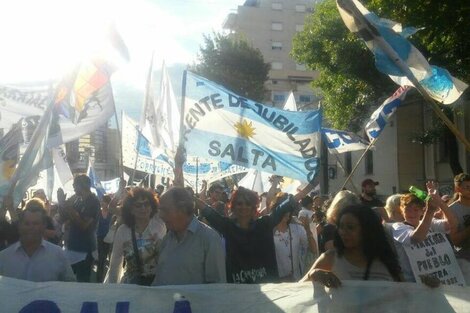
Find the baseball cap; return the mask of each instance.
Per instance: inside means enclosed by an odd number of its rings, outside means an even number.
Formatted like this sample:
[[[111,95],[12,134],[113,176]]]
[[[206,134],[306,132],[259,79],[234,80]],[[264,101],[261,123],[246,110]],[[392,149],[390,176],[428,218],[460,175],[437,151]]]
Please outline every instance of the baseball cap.
[[[379,182],[374,181],[371,179],[366,179],[362,182],[361,186],[362,184],[362,187],[364,187],[368,185],[379,185]]]

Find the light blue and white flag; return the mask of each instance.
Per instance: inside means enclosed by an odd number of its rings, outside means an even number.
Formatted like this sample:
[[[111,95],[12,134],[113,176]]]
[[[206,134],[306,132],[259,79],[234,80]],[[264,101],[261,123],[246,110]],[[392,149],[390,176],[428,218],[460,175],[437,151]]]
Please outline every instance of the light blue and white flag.
[[[405,73],[396,63],[393,58],[388,47],[390,47],[409,68],[411,72],[420,84],[428,93],[434,99],[445,104],[449,104],[456,101],[468,86],[461,81],[451,76],[447,70],[429,64],[426,59],[406,38],[415,32],[417,29],[409,28],[404,28],[398,23],[385,19],[380,18],[373,13],[368,11],[358,0],[337,0],[337,5],[342,18],[349,30],[363,39],[368,47],[375,54],[375,63],[378,70],[388,75],[396,83],[402,86],[414,86]]]
[[[97,175],[92,163],[90,159],[89,162],[87,172],[87,176],[90,178],[91,182],[91,188],[95,190],[98,197],[101,200],[105,194],[105,189],[102,187],[101,182],[98,176]]]
[[[322,128],[322,132],[326,140],[327,146],[330,152],[339,154],[340,153],[362,150],[366,150],[370,143],[368,142],[357,134],[350,132],[331,129],[326,128]]]
[[[394,113],[398,107],[404,100],[409,89],[407,85],[406,87],[401,87],[390,97],[385,100],[380,107],[375,110],[366,124],[365,129],[366,133],[368,137],[371,142],[378,137],[385,127],[387,122]]]
[[[305,182],[310,181],[317,175],[319,166],[318,146],[321,124],[321,113],[317,110],[298,112],[287,111],[267,106],[239,96],[219,85],[195,74],[187,72],[184,114],[184,133],[185,145],[188,155],[204,157],[239,165],[297,179]]]
[[[48,147],[49,134],[53,124],[53,114],[54,98],[50,98],[48,106],[35,128],[34,132],[22,157],[11,179],[11,192],[13,189],[13,194],[14,206],[18,205],[25,195],[26,192],[29,187],[36,184],[41,171],[52,166],[52,155],[50,150]],[[5,197],[5,194],[0,195]]]
[[[21,123],[17,122],[0,140],[0,198],[8,193],[10,187],[11,179],[15,171],[19,158],[19,147],[23,140],[21,129]]]

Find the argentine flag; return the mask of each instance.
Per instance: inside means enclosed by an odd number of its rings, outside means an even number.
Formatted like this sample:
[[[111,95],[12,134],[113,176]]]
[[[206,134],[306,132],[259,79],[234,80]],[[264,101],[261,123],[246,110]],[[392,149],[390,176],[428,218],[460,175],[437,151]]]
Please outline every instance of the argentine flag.
[[[371,142],[378,137],[385,127],[388,121],[394,113],[404,100],[409,89],[409,87],[400,87],[393,95],[385,100],[373,113],[366,124],[365,131],[368,137]]]
[[[327,146],[330,152],[338,154],[342,153],[367,149],[369,145],[367,141],[355,133],[333,129],[323,128],[322,132],[326,141]]]
[[[264,105],[240,96],[211,81],[187,71],[186,76],[184,110],[184,144],[188,155],[203,157],[256,169],[278,175],[290,177],[305,182],[311,181],[317,174],[319,167],[318,142],[321,126],[321,116],[320,111],[316,110],[297,112],[293,111],[286,111]]]
[[[450,104],[456,101],[468,86],[463,82],[451,76],[447,70],[429,64],[424,56],[406,38],[417,31],[413,28],[403,28],[400,24],[393,21],[381,18],[369,11],[357,0],[337,0],[338,9],[343,20],[348,29],[363,39],[370,50],[374,53],[375,59],[375,64],[378,70],[387,75],[396,83],[401,86],[414,86],[405,73],[396,64],[385,46],[388,45],[408,67],[413,75],[430,96],[436,100],[444,104]]]

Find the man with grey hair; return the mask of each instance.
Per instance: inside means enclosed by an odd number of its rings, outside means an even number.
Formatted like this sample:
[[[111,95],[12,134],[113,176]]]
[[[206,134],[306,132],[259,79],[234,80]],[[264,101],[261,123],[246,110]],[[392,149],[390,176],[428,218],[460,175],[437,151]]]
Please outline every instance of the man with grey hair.
[[[152,285],[178,285],[187,284],[226,283],[225,255],[221,237],[216,231],[199,221],[194,214],[194,200],[184,188],[174,187],[163,194],[160,200],[159,213],[169,231],[163,240],[160,249],[160,255],[157,264],[156,277]]]

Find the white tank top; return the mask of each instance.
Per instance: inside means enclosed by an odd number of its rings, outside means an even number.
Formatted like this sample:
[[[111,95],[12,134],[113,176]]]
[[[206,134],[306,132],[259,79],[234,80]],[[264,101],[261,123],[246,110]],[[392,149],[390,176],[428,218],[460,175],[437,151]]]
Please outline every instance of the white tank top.
[[[363,280],[366,268],[361,268],[356,266],[352,264],[343,257],[339,257],[335,250],[335,260],[333,265],[332,272],[341,280]],[[368,277],[368,280],[385,281],[393,281],[393,279],[389,272],[383,263],[377,260],[373,260]]]

